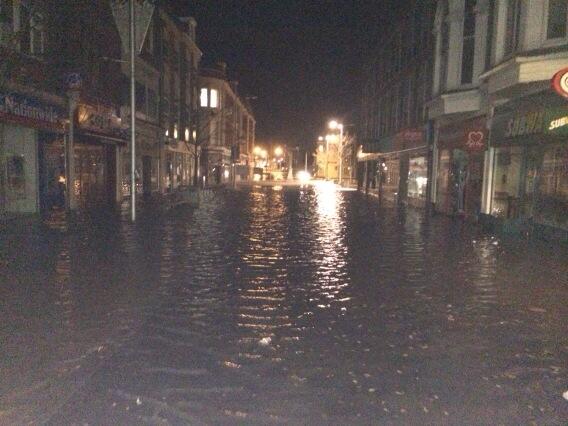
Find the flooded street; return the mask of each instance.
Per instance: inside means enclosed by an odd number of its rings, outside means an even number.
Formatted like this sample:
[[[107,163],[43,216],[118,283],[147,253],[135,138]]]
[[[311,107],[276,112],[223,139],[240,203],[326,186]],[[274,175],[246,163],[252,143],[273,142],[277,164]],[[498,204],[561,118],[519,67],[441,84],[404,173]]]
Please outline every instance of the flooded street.
[[[151,424],[506,424],[562,425],[568,421],[568,402],[561,396],[568,388],[568,249],[543,242],[499,239],[463,222],[440,216],[428,218],[418,211],[399,212],[361,194],[322,184],[306,188],[261,187],[219,191],[205,199],[198,210],[182,208],[166,212],[143,212],[134,226],[124,217],[109,217],[69,230],[55,219],[44,229],[1,233],[0,270],[0,424]]]

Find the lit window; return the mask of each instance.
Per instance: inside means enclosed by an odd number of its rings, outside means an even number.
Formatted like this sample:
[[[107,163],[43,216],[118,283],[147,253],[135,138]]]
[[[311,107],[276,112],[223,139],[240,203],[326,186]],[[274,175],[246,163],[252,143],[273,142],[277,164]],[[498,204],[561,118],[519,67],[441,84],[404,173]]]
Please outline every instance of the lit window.
[[[565,38],[567,34],[568,3],[564,0],[549,0],[547,31],[547,39],[554,39]]]
[[[200,92],[200,103],[201,107],[207,107],[208,105],[208,92],[207,88],[202,88]]]
[[[211,89],[210,92],[210,105],[208,105],[212,108],[217,108],[218,106],[218,91],[214,89]]]

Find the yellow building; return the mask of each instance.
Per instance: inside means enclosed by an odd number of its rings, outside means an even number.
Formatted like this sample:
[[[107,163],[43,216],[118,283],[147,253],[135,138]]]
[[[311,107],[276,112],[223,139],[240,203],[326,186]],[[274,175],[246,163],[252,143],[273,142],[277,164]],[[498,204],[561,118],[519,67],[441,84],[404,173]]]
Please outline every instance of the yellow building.
[[[338,150],[339,137],[335,135],[327,135],[325,139],[323,137],[318,143],[318,147],[316,153],[316,163],[317,169],[315,175],[317,179],[335,180],[339,180],[339,148]]]

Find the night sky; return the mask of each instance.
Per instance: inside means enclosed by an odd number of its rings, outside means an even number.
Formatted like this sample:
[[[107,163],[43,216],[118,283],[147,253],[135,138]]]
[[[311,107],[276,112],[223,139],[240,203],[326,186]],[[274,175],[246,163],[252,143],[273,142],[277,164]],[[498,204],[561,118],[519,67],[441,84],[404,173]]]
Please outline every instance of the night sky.
[[[362,66],[369,49],[380,44],[380,39],[393,18],[402,8],[404,0],[228,0],[171,0],[180,16],[194,16],[198,23],[198,45],[204,53],[205,64],[223,60],[228,63],[230,79],[239,80],[239,90],[242,95],[258,97],[252,103],[257,121],[257,136],[258,140],[298,145],[311,144],[323,130],[328,118],[337,117],[350,124],[352,114],[358,109],[361,87]]]

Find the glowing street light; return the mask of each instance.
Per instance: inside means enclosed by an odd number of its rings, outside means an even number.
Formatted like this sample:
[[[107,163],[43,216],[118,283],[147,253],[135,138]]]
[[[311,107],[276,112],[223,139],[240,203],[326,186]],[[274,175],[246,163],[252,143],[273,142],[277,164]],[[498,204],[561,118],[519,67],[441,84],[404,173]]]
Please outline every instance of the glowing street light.
[[[278,146],[277,146],[274,151],[275,155],[278,157],[282,156],[283,155],[283,151],[282,147]]]
[[[255,146],[253,150],[254,155],[257,156],[261,156],[262,150],[263,149],[259,146]]]

